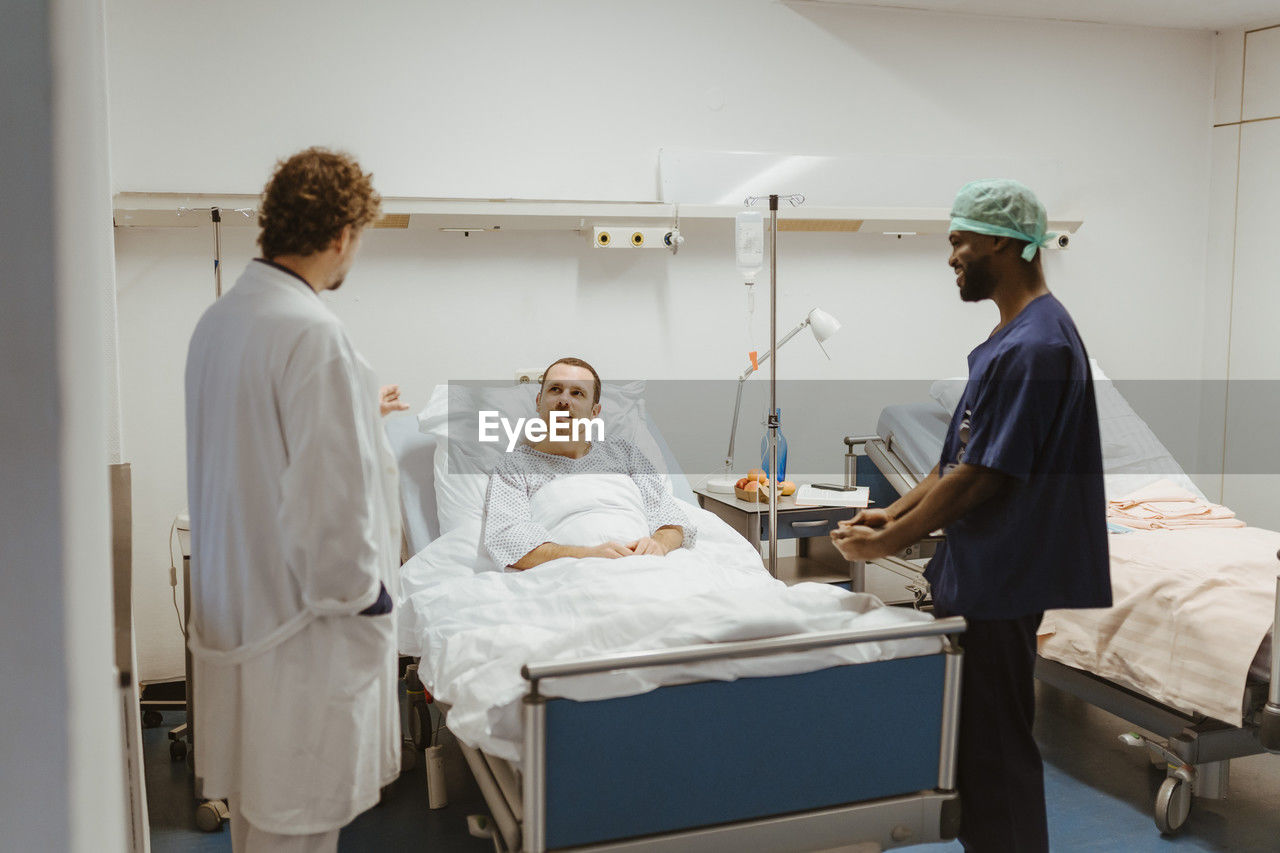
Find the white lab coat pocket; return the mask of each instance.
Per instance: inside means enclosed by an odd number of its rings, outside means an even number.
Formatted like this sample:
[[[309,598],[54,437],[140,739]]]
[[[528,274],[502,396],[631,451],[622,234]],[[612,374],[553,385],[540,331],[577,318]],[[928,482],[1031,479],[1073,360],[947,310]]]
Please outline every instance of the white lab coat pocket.
[[[367,692],[385,669],[388,659],[395,659],[394,621],[391,613],[381,615],[330,617],[319,621],[333,621],[332,635],[326,667],[332,675],[343,674],[332,682],[332,697],[337,698],[357,698]]]

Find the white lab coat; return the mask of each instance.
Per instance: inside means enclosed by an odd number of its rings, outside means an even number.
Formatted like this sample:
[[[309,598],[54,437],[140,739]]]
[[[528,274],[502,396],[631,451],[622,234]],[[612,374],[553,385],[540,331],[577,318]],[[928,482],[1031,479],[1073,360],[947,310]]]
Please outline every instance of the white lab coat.
[[[255,260],[228,293],[205,312],[192,337],[186,371],[188,489],[192,536],[190,648],[193,654],[195,762],[204,797],[238,796],[243,816],[255,827],[278,834],[310,834],[338,828],[377,802],[380,790],[399,773],[400,745],[394,615],[357,616],[377,599],[381,582],[397,600],[400,532],[395,462],[381,427],[376,380],[338,320],[304,281]]]

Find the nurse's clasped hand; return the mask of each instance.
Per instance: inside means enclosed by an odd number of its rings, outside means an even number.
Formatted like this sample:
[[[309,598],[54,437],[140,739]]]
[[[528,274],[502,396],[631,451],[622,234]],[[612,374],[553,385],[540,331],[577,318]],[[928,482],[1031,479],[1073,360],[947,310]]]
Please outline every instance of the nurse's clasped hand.
[[[839,527],[845,527],[855,525],[860,525],[873,528],[880,528],[893,519],[886,509],[873,508],[860,510],[853,518],[839,522]]]
[[[830,536],[837,550],[848,560],[871,560],[897,553],[906,547],[974,510],[1006,489],[1011,478],[1001,472],[962,462],[952,468],[946,476],[941,476],[938,466],[913,489],[886,509],[866,509],[847,521],[840,522]]]
[[[885,534],[890,522],[888,515],[882,510],[875,510],[879,515],[870,520],[860,518],[864,513],[853,519],[840,522],[830,536],[837,550],[848,560],[872,560],[898,551],[887,543]],[[875,525],[867,523],[873,520]]]
[[[892,517],[885,509],[862,509],[853,518],[840,521],[830,536],[838,551],[848,560],[866,560],[884,556],[892,551],[881,551],[884,547],[882,531],[892,521]]]

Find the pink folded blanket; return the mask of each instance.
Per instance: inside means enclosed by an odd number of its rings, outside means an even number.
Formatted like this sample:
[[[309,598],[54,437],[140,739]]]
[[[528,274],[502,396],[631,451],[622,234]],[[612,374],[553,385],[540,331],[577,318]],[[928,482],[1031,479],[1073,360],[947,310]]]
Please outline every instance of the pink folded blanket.
[[[1118,499],[1107,502],[1107,517],[1110,521],[1136,529],[1183,529],[1203,527],[1244,527],[1245,523],[1236,517],[1234,512],[1224,506],[1209,502],[1167,480],[1160,480]]]

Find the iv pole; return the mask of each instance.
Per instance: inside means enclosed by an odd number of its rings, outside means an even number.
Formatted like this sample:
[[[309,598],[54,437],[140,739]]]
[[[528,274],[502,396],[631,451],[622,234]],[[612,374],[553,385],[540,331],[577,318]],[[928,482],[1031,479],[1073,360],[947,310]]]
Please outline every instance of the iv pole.
[[[217,207],[211,207],[211,219],[214,227],[215,249],[214,265],[215,279],[215,297],[220,298],[222,294],[221,269],[220,228],[221,230],[221,209]]]
[[[786,195],[770,194],[768,198],[770,213],[770,342],[772,355],[770,367],[770,405],[768,415],[769,481],[771,485],[769,505],[769,559],[768,570],[775,579],[778,575],[777,564],[777,501],[780,496],[778,482],[778,436],[780,425],[777,412],[776,389],[777,357],[778,344],[777,339],[777,226],[779,200],[784,199],[794,207],[804,203],[804,196],[799,194]],[[745,205],[749,207],[766,196],[750,196],[745,199]]]

